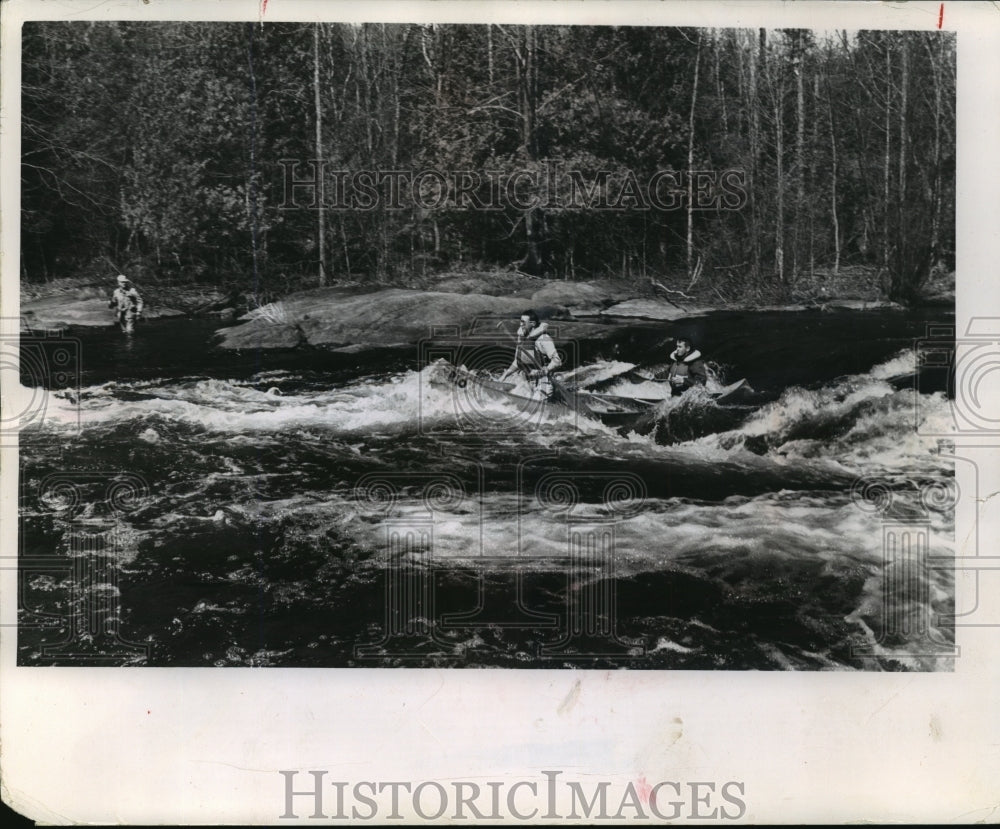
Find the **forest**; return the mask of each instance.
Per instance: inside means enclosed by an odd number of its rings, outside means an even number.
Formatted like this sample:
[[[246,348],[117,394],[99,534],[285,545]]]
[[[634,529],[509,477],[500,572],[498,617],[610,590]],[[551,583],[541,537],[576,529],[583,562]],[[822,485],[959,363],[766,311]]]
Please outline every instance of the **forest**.
[[[121,271],[144,283],[195,283],[275,295],[310,286],[356,283],[416,285],[435,273],[510,269],[555,279],[657,279],[688,289],[704,285],[731,302],[786,298],[853,268],[883,297],[906,303],[915,301],[933,272],[955,268],[956,43],[949,32],[822,31],[629,27],[292,23],[32,22],[22,29],[21,279],[34,284],[69,277],[105,279]],[[546,198],[553,185],[567,198]]]

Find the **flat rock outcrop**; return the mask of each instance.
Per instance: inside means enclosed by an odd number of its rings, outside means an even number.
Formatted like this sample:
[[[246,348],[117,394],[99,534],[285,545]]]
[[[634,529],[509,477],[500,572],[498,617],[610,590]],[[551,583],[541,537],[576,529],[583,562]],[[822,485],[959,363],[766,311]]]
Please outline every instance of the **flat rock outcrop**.
[[[702,316],[716,309],[705,307],[694,307],[686,306],[682,308],[664,300],[654,299],[631,299],[616,304],[603,310],[601,315],[616,317],[671,321]]]
[[[82,299],[70,296],[59,295],[21,303],[20,312],[22,325],[30,329],[62,329],[72,326],[104,327],[116,324],[114,312],[108,308],[108,298],[88,298]],[[183,312],[167,307],[146,305],[142,315],[147,319],[182,316]]]
[[[243,324],[219,330],[222,347],[238,349],[261,348],[287,348],[302,345],[333,347],[356,345],[379,347],[416,342],[451,331],[464,334],[471,332],[497,334],[496,322],[508,320],[508,330],[516,329],[515,321],[527,304],[523,298],[402,289],[388,289],[366,294],[345,296],[338,288],[322,288],[293,294],[280,301],[263,306],[241,317]],[[569,317],[565,310],[553,306],[543,310],[542,316],[553,319]]]

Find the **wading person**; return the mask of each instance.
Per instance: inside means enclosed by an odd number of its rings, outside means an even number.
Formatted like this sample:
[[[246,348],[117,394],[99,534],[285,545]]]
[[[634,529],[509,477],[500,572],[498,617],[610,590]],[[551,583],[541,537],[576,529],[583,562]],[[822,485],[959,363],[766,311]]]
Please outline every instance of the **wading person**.
[[[667,374],[667,380],[670,384],[672,396],[676,396],[681,394],[696,385],[703,386],[707,383],[707,370],[699,350],[695,349],[691,340],[685,337],[677,338],[674,351],[670,355],[671,365]]]
[[[109,307],[115,311],[117,321],[123,331],[130,334],[133,330],[136,319],[141,318],[143,307],[143,301],[140,294],[125,275],[117,275],[117,286],[109,302]]]
[[[552,395],[553,388],[550,374],[561,365],[554,341],[547,333],[547,323],[541,323],[536,313],[529,310],[521,314],[514,360],[499,380],[503,381],[519,371],[528,379],[532,386],[534,396],[546,399]]]

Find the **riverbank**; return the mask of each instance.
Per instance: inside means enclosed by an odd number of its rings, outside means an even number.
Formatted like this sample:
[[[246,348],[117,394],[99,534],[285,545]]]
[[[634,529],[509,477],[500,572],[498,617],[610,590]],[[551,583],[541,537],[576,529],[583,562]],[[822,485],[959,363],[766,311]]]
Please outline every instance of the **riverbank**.
[[[872,294],[870,275],[848,270],[803,280],[785,301],[736,302],[726,298],[708,284],[685,285],[681,278],[631,277],[582,281],[549,280],[514,271],[473,271],[451,272],[421,279],[419,285],[369,284],[341,282],[324,288],[307,288],[295,283],[287,295],[267,301],[265,295],[195,284],[141,285],[148,319],[185,315],[219,319],[219,345],[233,350],[317,347],[329,349],[359,349],[414,345],[434,330],[449,327],[463,333],[482,332],[482,320],[492,320],[493,334],[499,321],[516,319],[524,309],[533,308],[542,318],[560,322],[562,336],[600,338],[622,321],[676,322],[717,312],[896,311],[904,307]],[[34,330],[108,326],[112,321],[106,304],[111,285],[67,278],[40,285],[22,284],[20,313],[24,327]],[[954,306],[954,273],[928,284],[928,303]]]
[[[107,305],[114,288],[114,281],[95,282],[92,278],[65,278],[40,284],[20,282],[20,315],[23,329],[59,330],[71,327],[102,327],[114,324],[114,315]],[[150,320],[155,319],[212,313],[227,297],[220,289],[190,284],[173,286],[152,284],[139,286],[144,302],[144,317]]]

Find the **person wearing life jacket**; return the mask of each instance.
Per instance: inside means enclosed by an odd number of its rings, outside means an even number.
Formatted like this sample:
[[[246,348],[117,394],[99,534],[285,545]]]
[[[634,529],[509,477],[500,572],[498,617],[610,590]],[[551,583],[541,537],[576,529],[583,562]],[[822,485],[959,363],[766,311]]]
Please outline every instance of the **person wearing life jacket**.
[[[141,295],[125,275],[121,274],[117,276],[117,286],[107,306],[115,311],[117,321],[124,332],[129,333],[133,332],[136,319],[141,317],[143,309],[143,301]]]
[[[676,340],[675,349],[670,355],[671,365],[667,374],[667,380],[670,384],[672,396],[676,396],[681,394],[696,385],[703,386],[707,383],[707,370],[700,351],[694,348],[691,340],[685,337],[681,337]]]
[[[535,311],[529,310],[521,314],[514,360],[510,366],[500,378],[501,382],[519,371],[532,383],[534,396],[545,398],[551,397],[553,389],[550,374],[562,364],[552,337],[547,333],[548,325],[541,322]]]

